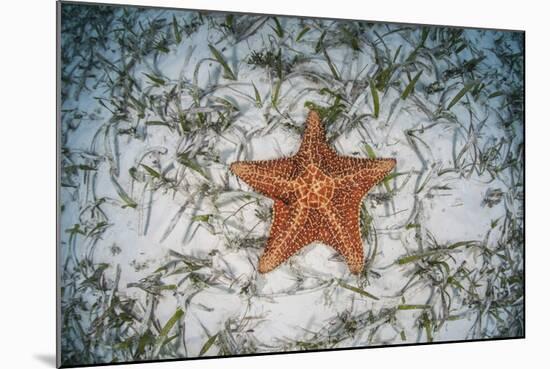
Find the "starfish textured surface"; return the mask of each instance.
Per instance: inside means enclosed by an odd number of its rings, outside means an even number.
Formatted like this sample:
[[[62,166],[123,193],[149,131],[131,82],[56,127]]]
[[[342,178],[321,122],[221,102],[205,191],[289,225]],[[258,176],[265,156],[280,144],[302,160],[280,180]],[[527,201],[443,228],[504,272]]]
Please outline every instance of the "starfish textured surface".
[[[231,171],[257,191],[274,200],[273,218],[266,248],[260,259],[258,269],[262,274],[271,271],[303,247],[313,242],[319,241],[334,248],[344,257],[352,273],[361,273],[364,263],[363,245],[361,239],[359,215],[362,199],[370,189],[381,181],[395,166],[396,160],[392,158],[383,158],[371,159],[340,156],[326,141],[324,129],[317,111],[310,111],[306,121],[306,127],[299,150],[294,156],[272,160],[234,162],[231,166]]]

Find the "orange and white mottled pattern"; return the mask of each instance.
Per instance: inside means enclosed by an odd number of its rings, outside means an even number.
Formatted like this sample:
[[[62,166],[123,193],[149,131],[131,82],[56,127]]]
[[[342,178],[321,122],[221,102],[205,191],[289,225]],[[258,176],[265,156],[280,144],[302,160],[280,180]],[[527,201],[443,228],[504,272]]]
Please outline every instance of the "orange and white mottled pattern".
[[[314,111],[310,111],[307,118],[305,131],[300,148],[294,156],[273,160],[235,162],[231,166],[231,171],[257,191],[274,200],[273,219],[266,249],[260,260],[258,269],[262,274],[271,271],[303,247],[315,241],[320,241],[332,247],[343,255],[352,273],[361,273],[364,263],[363,246],[360,233],[359,218],[360,206],[363,198],[370,189],[381,181],[395,167],[396,159],[367,159],[341,156],[327,143],[324,130],[318,114]]]

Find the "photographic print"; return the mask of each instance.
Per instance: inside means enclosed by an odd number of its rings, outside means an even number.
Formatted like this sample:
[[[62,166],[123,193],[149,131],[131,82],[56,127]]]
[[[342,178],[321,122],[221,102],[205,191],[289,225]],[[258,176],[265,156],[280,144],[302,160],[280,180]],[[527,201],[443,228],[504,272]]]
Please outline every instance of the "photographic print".
[[[435,343],[524,337],[524,193],[525,189],[524,32],[451,26],[399,23],[68,2],[58,2],[58,363],[62,367]]]

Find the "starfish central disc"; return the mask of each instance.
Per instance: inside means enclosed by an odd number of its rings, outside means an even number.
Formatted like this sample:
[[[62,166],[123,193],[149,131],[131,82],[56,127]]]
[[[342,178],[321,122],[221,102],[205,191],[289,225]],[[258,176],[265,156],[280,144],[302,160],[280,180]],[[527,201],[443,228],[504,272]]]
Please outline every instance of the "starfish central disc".
[[[324,173],[320,168],[313,164],[311,164],[306,167],[305,171],[301,176],[297,178],[295,183],[297,195],[297,202],[306,208],[315,208],[326,207],[330,202],[333,196],[335,188],[335,181]]]

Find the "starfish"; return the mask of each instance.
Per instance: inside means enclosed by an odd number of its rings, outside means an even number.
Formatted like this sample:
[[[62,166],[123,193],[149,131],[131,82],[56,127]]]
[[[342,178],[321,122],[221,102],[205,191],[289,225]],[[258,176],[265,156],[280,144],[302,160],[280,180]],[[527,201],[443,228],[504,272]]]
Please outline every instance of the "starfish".
[[[392,158],[380,158],[372,159],[343,156],[337,153],[326,141],[324,129],[318,113],[311,110],[308,115],[304,134],[298,152],[290,157],[271,160],[249,161],[238,161],[231,164],[230,170],[254,189],[274,201],[273,218],[265,250],[259,261],[258,272],[265,273],[271,271],[303,247],[317,241],[332,247],[343,256],[349,267],[350,272],[357,274],[361,272],[364,266],[363,245],[360,232],[360,207],[364,197],[370,189],[384,179],[387,174],[395,167],[396,160]]]

